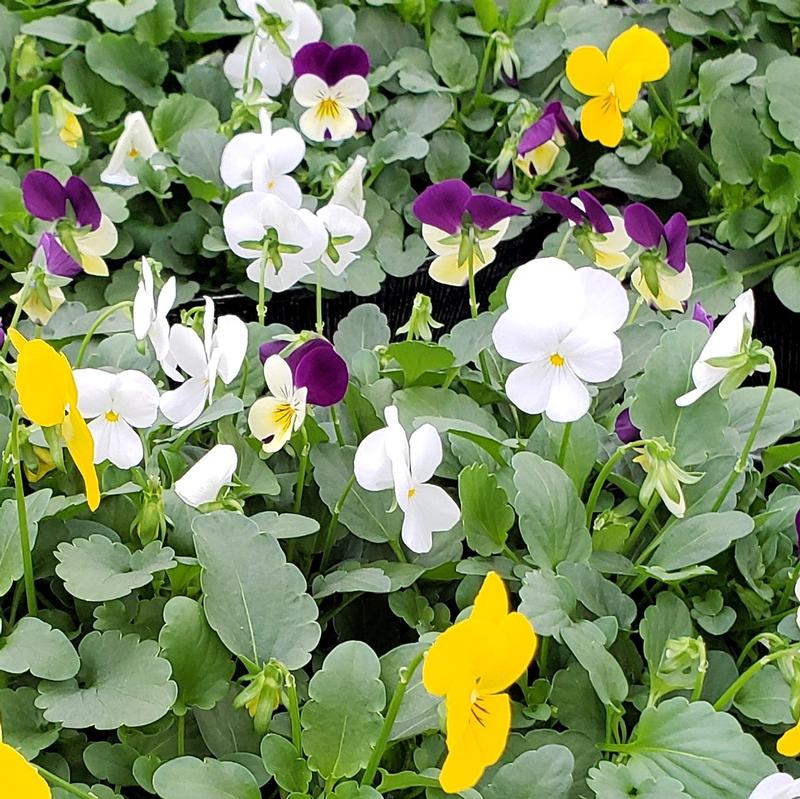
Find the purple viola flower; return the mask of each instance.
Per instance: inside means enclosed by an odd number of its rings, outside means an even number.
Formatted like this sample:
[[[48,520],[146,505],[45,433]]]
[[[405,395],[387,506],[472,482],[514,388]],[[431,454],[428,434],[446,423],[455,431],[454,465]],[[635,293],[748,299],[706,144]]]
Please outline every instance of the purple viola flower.
[[[663,242],[666,249],[666,262],[677,272],[683,272],[686,266],[686,253],[688,237],[688,224],[685,216],[679,212],[672,215],[666,224],[662,224],[658,216],[647,206],[641,203],[635,203],[628,206],[624,212],[625,229],[630,237],[641,246],[647,249],[658,249]]]
[[[553,192],[541,192],[542,203],[563,217],[577,225],[586,224],[590,225],[596,233],[605,235],[613,231],[613,223],[600,202],[589,192],[585,190],[579,190],[577,199],[580,204],[575,201]]]
[[[501,175],[496,175],[492,178],[491,183],[493,187],[496,191],[505,192],[511,191],[513,187],[513,172],[512,167],[509,166]]]
[[[413,212],[421,222],[453,235],[460,230],[466,213],[474,225],[481,230],[488,230],[502,220],[524,213],[524,209],[500,198],[475,192],[460,179],[449,179],[427,187],[414,201]]]
[[[629,409],[626,408],[620,412],[616,418],[614,427],[617,437],[625,444],[641,439],[641,431],[632,423]]]
[[[575,139],[579,138],[577,131],[568,118],[560,102],[554,101],[547,105],[539,119],[524,132],[519,142],[517,150],[519,155],[523,156],[532,150],[555,138],[557,134],[568,135]]]
[[[32,170],[25,175],[21,185],[25,207],[34,216],[45,221],[59,221],[67,217],[69,205],[79,226],[96,230],[101,224],[101,210],[90,188],[80,177],[71,176],[64,185],[52,174],[43,170]]]
[[[322,407],[334,405],[342,400],[347,390],[349,375],[346,363],[327,340],[320,338],[313,338],[295,349],[284,357],[292,372],[294,385],[298,388],[303,387],[307,388],[307,403]],[[280,339],[263,343],[258,350],[262,364],[272,355],[281,354],[291,343]]]
[[[700,322],[706,326],[711,334],[714,330],[716,317],[708,313],[699,302],[695,302],[693,310],[692,317],[693,320]]]

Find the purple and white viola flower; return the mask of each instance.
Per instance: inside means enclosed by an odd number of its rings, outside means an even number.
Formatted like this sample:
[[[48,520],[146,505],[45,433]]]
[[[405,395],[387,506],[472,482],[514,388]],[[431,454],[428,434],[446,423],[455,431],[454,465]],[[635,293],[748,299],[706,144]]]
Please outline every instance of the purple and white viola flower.
[[[527,177],[532,177],[532,170],[537,175],[545,175],[551,170],[567,136],[577,139],[578,135],[574,126],[568,118],[560,102],[554,101],[546,106],[538,120],[531,125],[522,135],[517,147],[516,165]]]
[[[227,242],[234,253],[250,262],[247,271],[248,278],[274,292],[284,291],[312,272],[309,265],[321,258],[328,244],[328,236],[323,222],[307,209],[295,209],[273,194],[247,192],[231,200],[223,212],[223,225]]]
[[[524,213],[524,209],[500,198],[475,192],[460,179],[449,179],[428,187],[414,200],[413,211],[422,224],[422,235],[428,246],[436,256],[429,269],[430,278],[447,285],[462,286],[468,282],[470,271],[474,274],[493,262],[496,256],[495,247],[502,239],[508,227],[510,217]]]
[[[715,326],[715,321],[716,317],[706,311],[700,302],[696,302],[693,307],[692,319],[705,325],[708,329],[709,333],[713,333]]]
[[[262,448],[264,452],[270,453],[279,451],[302,426],[305,421],[308,389],[295,384],[290,366],[280,355],[272,354],[264,361],[264,377],[270,395],[260,398],[251,406],[248,416],[248,423],[251,433],[262,442]]]
[[[147,161],[159,151],[150,128],[144,115],[141,111],[130,113],[125,118],[123,131],[116,143],[107,167],[101,173],[100,178],[102,182],[113,185],[126,186],[138,185],[139,179],[129,171],[128,167],[133,159],[140,157]],[[164,169],[163,165],[156,165],[154,169]]]
[[[684,303],[691,294],[693,287],[692,271],[686,260],[688,233],[688,224],[685,216],[679,212],[672,215],[665,225],[647,205],[635,202],[624,210],[625,228],[630,238],[646,250],[638,257],[639,264],[631,276],[631,283],[646,302],[654,305],[662,311],[684,312]]]
[[[612,271],[626,266],[630,261],[626,251],[632,241],[625,230],[623,217],[609,215],[601,203],[588,191],[580,190],[575,198],[568,198],[553,192],[541,192],[542,203],[563,217],[574,227],[573,233],[575,240],[582,252],[599,267]]]
[[[156,300],[153,271],[147,258],[143,257],[141,261],[141,274],[132,309],[134,335],[139,342],[148,337],[153,347],[156,358],[168,376],[177,381],[183,380],[169,346],[169,323],[167,318],[176,298],[176,281],[173,275],[164,284]]]
[[[263,365],[272,355],[280,355],[288,365],[292,374],[293,385],[298,388],[303,388],[307,391],[306,402],[312,406],[327,407],[340,403],[347,391],[349,375],[346,363],[327,340],[319,337],[315,337],[298,345],[282,340],[274,340],[261,345],[259,349],[259,355]]]
[[[108,217],[103,214],[88,184],[79,177],[71,176],[64,185],[52,174],[43,170],[32,170],[26,174],[21,185],[25,207],[34,216],[42,220],[56,223],[54,231],[48,231],[41,236],[39,244],[44,254],[47,270],[58,277],[73,278],[83,271],[91,275],[108,276],[108,267],[103,257],[113,250],[118,240],[116,228]]]
[[[297,182],[289,174],[297,168],[305,154],[305,144],[301,135],[293,127],[285,127],[273,132],[269,113],[262,109],[259,113],[261,132],[254,131],[237,134],[228,142],[223,151],[220,166],[220,174],[225,184],[231,188],[238,188],[245,185],[251,185],[253,191],[274,194],[295,209],[302,205],[302,192]]]
[[[370,61],[366,50],[358,45],[345,45],[335,48],[323,41],[303,46],[293,59],[296,80],[293,91],[295,100],[306,109],[299,119],[300,130],[312,141],[341,141],[352,137],[356,133],[358,124],[354,111],[367,101],[369,94],[369,86],[366,79],[370,68]]]

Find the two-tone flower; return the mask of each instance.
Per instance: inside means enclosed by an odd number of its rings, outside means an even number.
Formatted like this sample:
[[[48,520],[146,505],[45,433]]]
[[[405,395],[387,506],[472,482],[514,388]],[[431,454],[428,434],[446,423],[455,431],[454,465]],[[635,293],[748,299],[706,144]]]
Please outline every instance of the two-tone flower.
[[[470,271],[474,274],[493,262],[496,256],[495,247],[502,239],[508,227],[510,217],[522,214],[525,210],[500,198],[475,192],[461,179],[449,179],[428,187],[414,200],[413,211],[422,224],[422,236],[435,256],[429,270],[431,278],[446,285],[463,286],[468,282]]]
[[[301,427],[305,421],[308,389],[295,384],[291,367],[280,355],[272,354],[265,360],[263,369],[265,380],[269,395],[259,399],[251,406],[248,416],[248,423],[251,433],[260,441],[265,452],[270,453],[280,450]]]
[[[622,140],[624,127],[622,114],[630,110],[638,98],[642,84],[663,78],[671,67],[669,50],[653,31],[634,25],[614,39],[605,54],[594,46],[579,46],[568,56],[565,75],[577,91],[592,98],[584,104],[581,114],[581,131],[588,141],[599,141],[605,146],[614,147]]]
[[[137,176],[131,172],[129,168],[135,158],[140,158],[147,161],[159,151],[150,128],[144,115],[140,110],[126,115],[122,133],[116,142],[108,164],[101,173],[100,178],[102,182],[113,185],[126,186],[137,185],[139,181]],[[163,166],[157,165],[155,169],[163,169]]]
[[[546,106],[538,120],[525,130],[518,144],[515,165],[530,178],[534,172],[537,175],[545,175],[551,170],[560,150],[564,146],[566,134],[577,140],[577,131],[566,115],[561,102],[553,101]]]
[[[345,45],[335,48],[325,42],[316,42],[305,46],[294,56],[293,63],[296,79],[293,90],[295,100],[306,109],[299,119],[300,130],[312,141],[342,141],[355,135],[358,123],[354,110],[365,104],[369,95],[369,86],[366,78],[369,73],[370,63],[366,50],[358,45]]]

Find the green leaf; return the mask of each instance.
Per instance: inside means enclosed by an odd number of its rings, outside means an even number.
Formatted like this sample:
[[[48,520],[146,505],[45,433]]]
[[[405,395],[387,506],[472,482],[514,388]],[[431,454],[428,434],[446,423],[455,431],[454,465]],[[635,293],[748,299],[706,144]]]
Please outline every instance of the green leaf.
[[[524,752],[512,762],[503,766],[496,772],[482,792],[483,799],[566,799],[570,795],[573,779],[574,757],[567,747],[554,744],[549,744],[532,751]]]
[[[127,596],[134,590],[151,582],[155,573],[173,568],[176,564],[173,558],[174,552],[171,548],[162,546],[161,541],[153,541],[142,550],[132,552],[123,543],[116,543],[102,535],[93,535],[86,539],[80,539],[60,544],[54,554],[59,564],[56,568],[56,574],[64,581],[66,589],[74,596],[87,602],[102,602]]]
[[[788,56],[771,61],[766,69],[766,91],[770,116],[777,122],[781,135],[794,143],[796,147],[800,147],[800,119],[797,114],[796,95],[797,86],[800,81],[800,57],[792,56]]]
[[[478,69],[478,60],[471,52],[464,39],[455,34],[436,31],[432,36],[430,46],[430,56],[434,69],[444,81],[447,86],[460,92],[472,89],[475,85]]]
[[[755,71],[757,64],[755,57],[739,50],[724,57],[705,61],[700,66],[698,72],[698,85],[702,104],[709,104],[713,101],[728,87],[743,81]]]
[[[178,687],[178,695],[173,711],[180,716],[193,706],[208,710],[226,695],[234,669],[230,656],[216,634],[208,625],[201,605],[196,601],[187,597],[177,596],[169,600],[164,609],[164,625],[159,634],[159,642],[163,655],[172,665],[172,676]],[[198,663],[202,663],[202,668],[198,668]]]
[[[569,476],[580,493],[583,489],[584,483],[593,470],[599,447],[598,435],[595,422],[590,414],[585,414],[582,418],[572,424],[564,457],[563,469]],[[544,416],[529,439],[528,448],[552,463],[557,463],[561,450],[561,443],[567,426],[554,422]]]
[[[473,0],[473,4],[476,16],[480,23],[483,30],[488,33],[492,33],[498,28],[499,22],[499,14],[497,5],[495,0]]]
[[[784,264],[776,270],[772,277],[772,283],[775,293],[783,305],[796,313],[800,312],[800,265],[788,264]]]
[[[586,561],[591,553],[591,539],[585,524],[585,511],[573,483],[562,469],[533,453],[523,452],[514,456],[512,463],[515,470],[514,484],[518,492],[513,503],[519,517],[520,531],[535,564],[541,568],[553,569],[564,560]]]
[[[203,181],[222,189],[223,185],[219,171],[222,153],[227,142],[226,137],[212,130],[195,128],[187,130],[180,136],[177,149],[178,155],[178,168],[185,175],[198,178]]]
[[[386,351],[387,355],[399,363],[404,375],[403,387],[413,386],[424,375],[429,372],[443,372],[452,366],[454,358],[451,352],[445,348],[433,342],[415,341],[403,341],[390,344]]]
[[[308,686],[309,699],[302,709],[303,747],[310,768],[320,773],[326,780],[352,776],[366,766],[383,724],[381,713],[386,702],[385,690],[380,678],[380,662],[370,647],[361,641],[349,641],[336,646],[325,659],[321,669],[314,674]]]
[[[65,45],[84,44],[97,35],[97,31],[91,23],[70,15],[65,14],[45,17],[27,22],[21,26],[20,32],[32,36],[44,39]]]
[[[768,664],[748,681],[736,695],[733,703],[737,710],[747,717],[767,725],[787,724],[792,726],[795,722],[791,711],[792,701],[790,687],[776,666]]]
[[[377,163],[388,164],[409,159],[418,160],[425,158],[429,151],[428,142],[417,133],[394,130],[388,133],[377,141],[370,150],[369,159],[371,163]]]
[[[61,630],[52,628],[49,624],[35,617],[25,617],[20,620],[8,636],[0,641],[0,672],[15,674],[29,672],[39,678],[58,681],[74,677],[80,666],[78,656],[69,640]]]
[[[181,31],[182,36],[191,41],[204,41],[232,35],[242,35],[252,32],[252,21],[232,20],[226,18],[223,13],[220,0],[185,0],[184,4],[183,13],[189,31]]]
[[[470,160],[470,150],[463,137],[460,133],[450,130],[440,130],[435,133],[431,140],[430,150],[425,160],[425,168],[433,182],[438,182],[446,179],[460,178],[469,170]]]
[[[168,64],[163,53],[151,45],[139,42],[131,35],[120,35],[105,33],[87,43],[85,51],[86,60],[91,70],[110,83],[125,88],[146,105],[156,105],[164,96],[160,85],[168,71]]]
[[[728,269],[725,257],[719,250],[692,243],[687,246],[687,260],[691,265],[694,282],[693,292],[689,301],[689,307],[693,308],[695,302],[700,302],[707,312],[714,315],[725,315],[733,308],[733,301],[743,292],[743,282],[740,273]]]
[[[106,27],[117,32],[125,32],[134,26],[138,17],[152,10],[156,5],[156,0],[94,0],[87,5],[88,11],[101,20]]]
[[[513,41],[514,48],[520,59],[519,78],[528,78],[543,72],[549,67],[561,56],[564,49],[564,33],[558,25],[548,24],[540,24],[532,28],[524,28],[515,34]]]
[[[15,690],[5,688],[0,690],[0,719],[2,719],[3,742],[20,752],[30,762],[59,738],[59,729],[45,721],[42,712],[33,704],[38,695],[35,689],[28,687],[22,687]]]
[[[749,515],[736,511],[708,513],[678,520],[670,526],[650,560],[649,565],[673,571],[701,563],[715,556],[726,549],[732,542],[749,534],[753,529],[754,522]]]
[[[462,470],[459,475],[458,484],[463,528],[470,548],[483,556],[501,553],[508,534],[516,518],[513,510],[509,505],[506,493],[498,484],[497,479],[484,464],[474,464]]]
[[[425,137],[442,127],[450,117],[453,111],[453,102],[449,95],[428,93],[415,95],[402,95],[395,99],[379,118],[373,129],[373,137],[378,141],[392,131],[412,133]]]
[[[685,604],[675,595],[665,591],[657,595],[655,604],[646,609],[639,627],[639,633],[643,640],[643,652],[652,676],[656,674],[661,663],[669,639],[685,637],[694,634],[690,614]]]
[[[233,762],[222,762],[208,758],[201,761],[194,757],[181,757],[163,764],[153,775],[153,785],[160,799],[260,799],[261,795],[258,784],[250,771],[240,764]]]
[[[174,0],[156,0],[156,4],[151,11],[140,16],[136,21],[135,34],[137,40],[147,42],[154,45],[162,45],[172,37],[176,27],[177,15]]]
[[[630,743],[623,745],[623,750],[630,755],[629,767],[658,779],[668,776],[681,782],[689,796],[707,799],[730,799],[734,796],[747,797],[762,777],[775,772],[775,767],[752,736],[743,733],[737,721],[727,713],[717,712],[706,702],[688,702],[685,698],[676,697],[644,710]]]
[[[135,727],[144,726],[158,720],[172,707],[177,695],[177,686],[170,680],[171,668],[169,662],[159,656],[159,647],[155,641],[140,641],[137,635],[122,636],[117,630],[101,633],[93,632],[84,637],[79,646],[81,665],[77,678],[59,682],[41,681],[36,706],[43,710],[46,720],[62,723],[65,727],[77,729],[93,726],[100,730],[111,730],[122,726]]]
[[[796,211],[800,197],[800,153],[789,152],[781,155],[776,155],[769,158],[763,163],[763,170],[758,180],[759,187],[765,192],[764,207],[774,214],[788,214]]]
[[[0,506],[0,596],[4,596],[11,588],[14,583],[22,578],[24,571],[18,531],[19,526],[16,500],[7,499]],[[38,523],[45,514],[52,494],[50,488],[36,492],[25,497],[31,547],[35,545]]]
[[[311,779],[311,773],[305,760],[290,741],[277,734],[267,734],[261,742],[261,756],[265,769],[275,780],[279,787],[289,792],[306,793]]]
[[[666,165],[657,162],[649,157],[639,166],[630,166],[611,152],[598,158],[591,176],[605,186],[617,189],[625,193],[645,198],[674,199],[680,195],[683,187],[681,182]]]
[[[307,593],[305,579],[297,567],[287,561],[278,541],[268,533],[259,533],[255,524],[242,516],[237,526],[231,524],[231,514],[212,514],[195,518],[193,528],[198,560],[203,568],[201,580],[205,596],[204,607],[208,622],[231,652],[260,664],[274,657],[291,670],[300,668],[307,663],[320,638],[317,605]]]
[[[649,777],[643,779],[624,764],[615,764],[604,760],[596,767],[590,770],[588,783],[597,796],[606,799],[627,799],[631,797],[650,799],[692,799],[683,790],[681,783],[669,777],[660,778],[656,780]]]
[[[360,45],[368,51],[373,67],[387,65],[394,59],[397,52],[404,47],[419,47],[422,43],[421,37],[414,26],[403,22],[393,10],[362,7],[357,8],[355,34],[352,42]]]
[[[721,179],[727,183],[747,185],[759,176],[763,159],[770,153],[770,143],[761,132],[760,127],[751,110],[737,99],[723,94],[713,101],[710,108],[709,117],[712,129],[711,142],[711,152],[718,164]]]
[[[574,588],[566,577],[542,570],[534,570],[526,573],[520,593],[521,603],[519,609],[532,623],[538,634],[553,637],[560,642],[563,631],[571,626],[577,609],[577,598]]]
[[[785,388],[776,388],[769,402],[765,416],[754,441],[754,449],[760,449],[774,443],[795,429],[800,421],[800,396]],[[765,396],[766,386],[749,386],[735,390],[729,399],[730,424],[738,433],[743,443],[751,430],[760,406]]]
[[[582,620],[561,631],[561,637],[580,664],[587,672],[600,701],[607,706],[621,707],[628,694],[628,684],[621,667],[614,656],[605,649],[606,641],[603,631],[592,621]]]
[[[106,741],[90,743],[83,752],[83,759],[87,768],[94,778],[120,786],[135,786],[136,782],[133,776],[133,766],[139,754],[134,748],[125,744],[116,744]]]
[[[159,102],[153,113],[152,122],[153,133],[159,146],[171,153],[178,153],[181,138],[187,131],[199,129],[210,129],[215,131],[219,124],[219,116],[216,108],[207,101],[189,94],[172,94]]]
[[[391,336],[391,332],[387,323],[387,318],[375,304],[362,304],[353,309],[340,323],[334,335],[333,342],[338,353],[352,366],[353,360],[358,353],[364,350],[371,351],[380,346],[388,344]]]

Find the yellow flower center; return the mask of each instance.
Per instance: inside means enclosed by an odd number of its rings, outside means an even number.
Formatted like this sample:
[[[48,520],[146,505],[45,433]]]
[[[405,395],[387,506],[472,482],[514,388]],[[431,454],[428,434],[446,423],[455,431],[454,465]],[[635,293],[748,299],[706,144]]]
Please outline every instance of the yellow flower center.
[[[319,103],[317,109],[317,115],[320,119],[324,118],[337,119],[341,114],[338,102],[332,98],[324,98]]]
[[[105,419],[109,422],[114,423],[118,422],[119,418],[119,414],[112,410],[105,412]]]
[[[131,147],[128,152],[128,156],[131,158],[136,158],[139,154],[139,150],[135,147]]]
[[[291,404],[287,403],[281,403],[274,408],[273,415],[273,424],[283,433],[291,429],[293,421],[295,415],[295,411]]]
[[[275,186],[275,181],[276,180],[272,179],[268,181],[267,186],[268,190],[273,190]]]
[[[413,498],[414,497],[416,493],[416,489],[412,487],[408,489],[408,493],[407,495],[409,500]]]
[[[549,356],[549,361],[553,366],[557,367],[561,367],[565,364],[565,359],[560,353],[554,353]]]

